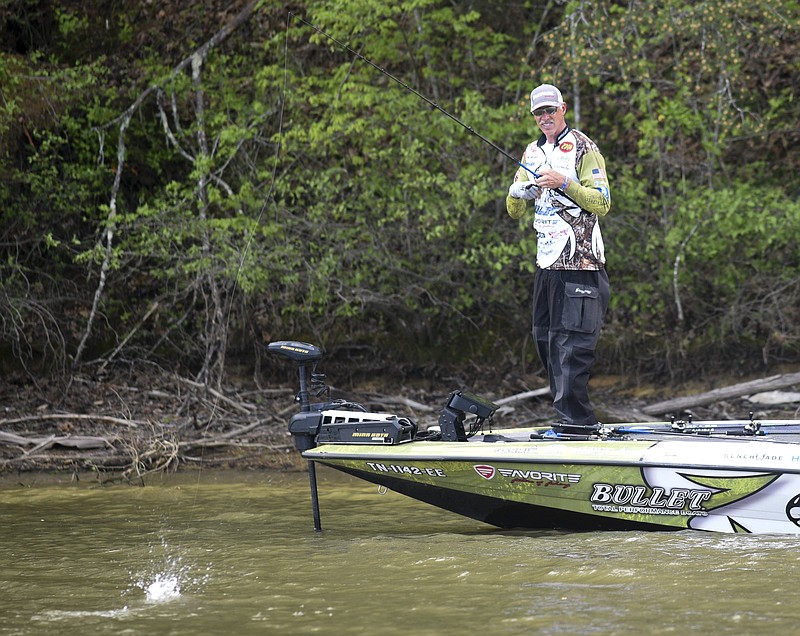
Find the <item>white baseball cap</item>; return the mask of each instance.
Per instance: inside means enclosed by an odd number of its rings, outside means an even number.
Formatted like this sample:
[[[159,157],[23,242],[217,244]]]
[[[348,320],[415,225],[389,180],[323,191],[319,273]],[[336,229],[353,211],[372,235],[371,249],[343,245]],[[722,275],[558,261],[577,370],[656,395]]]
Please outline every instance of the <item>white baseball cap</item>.
[[[552,85],[548,84],[542,84],[534,89],[530,94],[531,104],[531,112],[538,108],[545,106],[560,106],[563,102],[562,94],[559,89]]]

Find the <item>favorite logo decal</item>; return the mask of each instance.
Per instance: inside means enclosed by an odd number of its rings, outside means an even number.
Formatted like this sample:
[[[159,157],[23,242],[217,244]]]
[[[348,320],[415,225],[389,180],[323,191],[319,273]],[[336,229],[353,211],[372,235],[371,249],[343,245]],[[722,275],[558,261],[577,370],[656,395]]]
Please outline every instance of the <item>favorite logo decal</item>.
[[[473,467],[476,472],[483,478],[488,480],[493,478],[496,472],[494,467],[489,465],[474,465]]]

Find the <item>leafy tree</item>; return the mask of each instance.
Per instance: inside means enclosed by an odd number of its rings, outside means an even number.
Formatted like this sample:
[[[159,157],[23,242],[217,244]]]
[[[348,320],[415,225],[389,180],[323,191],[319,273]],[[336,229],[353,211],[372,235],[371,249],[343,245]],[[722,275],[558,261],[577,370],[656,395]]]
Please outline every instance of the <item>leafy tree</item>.
[[[707,352],[749,354],[763,348],[766,357],[796,354],[798,334],[786,319],[797,305],[796,263],[797,243],[792,233],[781,232],[779,227],[798,227],[796,163],[796,151],[785,152],[787,142],[798,134],[789,123],[799,116],[790,68],[797,68],[797,3],[697,2],[662,1],[655,3],[571,2],[564,22],[545,37],[560,82],[572,86],[573,100],[580,100],[581,114],[602,134],[615,186],[613,217],[609,217],[610,267],[615,284],[612,319],[624,328],[634,327],[652,350],[651,366],[659,356],[676,373],[691,359],[698,363]],[[775,296],[764,310],[757,311],[768,289],[779,289],[786,304],[777,308]]]
[[[373,359],[416,369],[470,363],[519,368],[525,364],[535,240],[529,224],[510,221],[503,206],[514,163],[466,129],[464,124],[516,156],[538,132],[527,113],[527,93],[541,81],[553,81],[565,90],[571,121],[600,143],[612,178],[613,209],[604,226],[613,289],[612,306],[601,342],[604,368],[681,375],[732,362],[744,370],[796,358],[799,346],[797,119],[798,6],[789,0],[770,3],[582,0],[515,3],[498,12],[492,2],[323,0],[286,6],[273,0],[96,4],[73,1],[15,0],[0,5],[0,233],[0,344],[36,377],[35,363],[69,374],[121,362],[172,365],[213,387],[224,382],[229,355],[258,360],[263,342],[284,337],[313,340],[335,354],[332,360],[369,369]],[[439,105],[464,125],[445,115],[413,91]],[[380,72],[352,51],[384,68]]]

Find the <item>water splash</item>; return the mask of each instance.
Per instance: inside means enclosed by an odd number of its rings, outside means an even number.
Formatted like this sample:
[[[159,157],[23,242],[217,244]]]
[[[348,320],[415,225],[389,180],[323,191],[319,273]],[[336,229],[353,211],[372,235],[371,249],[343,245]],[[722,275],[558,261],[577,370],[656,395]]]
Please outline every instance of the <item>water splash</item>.
[[[144,589],[147,602],[154,603],[166,602],[180,597],[181,591],[181,582],[177,575],[166,573],[158,573],[153,581],[148,585]]]
[[[160,550],[155,546],[151,546],[150,550],[152,563],[148,571],[132,575],[134,582],[133,587],[143,591],[146,603],[166,603],[180,598],[184,589],[195,590],[207,582],[210,565],[206,567],[206,574],[198,576],[192,567],[183,563],[181,556],[169,555],[174,550],[168,546],[166,540],[162,539]]]

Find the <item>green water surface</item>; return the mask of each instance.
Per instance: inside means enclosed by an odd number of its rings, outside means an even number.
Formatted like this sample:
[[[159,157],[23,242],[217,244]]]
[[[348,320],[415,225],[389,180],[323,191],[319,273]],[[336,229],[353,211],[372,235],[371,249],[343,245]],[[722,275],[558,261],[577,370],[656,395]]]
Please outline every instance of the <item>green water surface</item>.
[[[502,531],[410,500],[391,492],[383,495],[373,486],[322,468],[319,472],[323,533],[313,531],[306,473],[203,473],[152,479],[143,487],[124,485],[104,486],[24,476],[0,485],[0,634],[148,634],[331,634],[397,635],[626,634],[796,634],[800,626],[800,537],[721,535],[689,531],[670,533],[619,532],[587,533]]]

